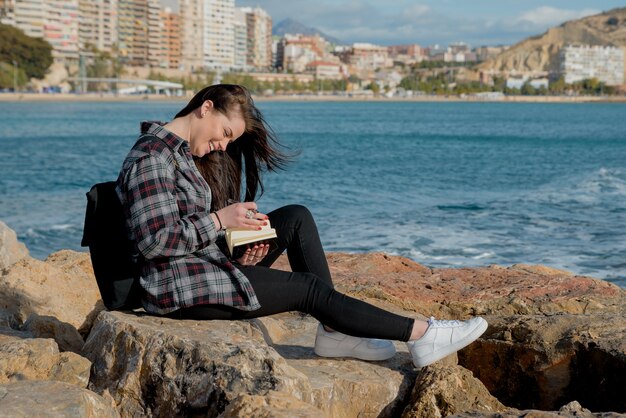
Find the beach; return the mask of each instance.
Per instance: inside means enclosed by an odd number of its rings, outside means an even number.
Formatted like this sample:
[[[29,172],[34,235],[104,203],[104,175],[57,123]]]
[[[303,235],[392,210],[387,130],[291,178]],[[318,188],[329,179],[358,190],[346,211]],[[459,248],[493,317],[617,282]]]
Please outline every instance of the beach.
[[[463,97],[456,95],[423,95],[408,97],[366,97],[360,96],[352,97],[343,95],[325,94],[320,95],[314,94],[282,94],[278,95],[253,95],[254,101],[287,101],[322,102],[326,101],[339,102],[498,102],[523,103],[626,103],[626,96],[524,96],[520,95],[491,98],[469,95]],[[53,94],[41,93],[0,93],[0,102],[118,102],[165,101],[171,101],[176,102],[189,100],[192,96],[191,94],[182,96],[148,95],[79,94],[71,94],[57,93]]]

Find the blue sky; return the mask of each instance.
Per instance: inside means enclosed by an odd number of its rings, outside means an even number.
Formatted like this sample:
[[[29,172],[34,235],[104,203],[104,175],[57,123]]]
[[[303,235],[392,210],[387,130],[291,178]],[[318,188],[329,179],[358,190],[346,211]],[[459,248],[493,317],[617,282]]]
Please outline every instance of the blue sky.
[[[626,1],[601,0],[595,1],[566,0],[561,1],[521,0],[438,0],[420,1],[398,0],[391,1],[377,0],[360,1],[347,0],[236,0],[236,6],[260,6],[269,12],[275,23],[289,17],[316,28],[347,43],[358,42],[370,42],[383,45],[406,43],[417,43],[425,46],[437,43],[445,45],[451,42],[464,41],[473,46],[507,44],[513,44],[529,36],[540,34],[565,21],[602,12],[619,7],[626,7]],[[176,7],[177,0],[160,0],[163,4]]]

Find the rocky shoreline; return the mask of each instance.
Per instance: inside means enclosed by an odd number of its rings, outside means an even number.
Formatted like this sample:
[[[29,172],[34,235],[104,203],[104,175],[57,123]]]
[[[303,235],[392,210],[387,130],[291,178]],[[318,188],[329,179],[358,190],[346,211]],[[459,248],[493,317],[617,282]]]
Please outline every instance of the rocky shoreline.
[[[395,312],[416,317],[466,318],[476,314],[487,317],[490,327],[478,341],[458,353],[422,370],[414,369],[404,343],[396,342],[397,356],[381,362],[318,358],[312,350],[317,322],[313,317],[295,312],[243,321],[197,321],[160,318],[141,312],[107,312],[101,302],[88,254],[65,250],[53,254],[44,261],[33,259],[11,230],[0,222],[0,416],[126,417],[131,416],[276,417],[567,417],[626,417],[626,291],[607,282],[541,266],[519,265],[453,269],[433,269],[404,258],[379,253],[359,254],[328,253],[329,262],[337,290]],[[274,267],[289,270],[286,258],[281,257]]]

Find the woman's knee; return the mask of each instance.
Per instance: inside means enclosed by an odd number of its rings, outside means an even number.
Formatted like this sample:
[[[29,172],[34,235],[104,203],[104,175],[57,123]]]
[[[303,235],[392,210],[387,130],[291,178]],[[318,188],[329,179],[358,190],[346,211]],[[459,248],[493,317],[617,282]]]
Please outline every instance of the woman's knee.
[[[292,205],[287,205],[280,208],[282,215],[288,218],[290,222],[296,224],[309,223],[313,222],[313,217],[310,211],[306,206],[298,204],[290,204]]]

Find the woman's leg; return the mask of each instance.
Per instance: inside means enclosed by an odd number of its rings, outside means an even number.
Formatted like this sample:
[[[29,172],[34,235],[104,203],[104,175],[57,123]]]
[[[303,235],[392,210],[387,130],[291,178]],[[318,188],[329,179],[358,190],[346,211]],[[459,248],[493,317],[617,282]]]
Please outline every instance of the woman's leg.
[[[298,311],[310,314],[320,321],[343,333],[359,337],[388,339],[392,340],[409,341],[413,330],[415,319],[397,315],[338,292],[315,274],[303,272],[286,272],[261,266],[237,266],[251,282],[261,306],[257,311],[244,311],[222,305],[201,305],[182,309],[168,316],[177,318],[200,319],[246,319],[260,317],[288,311]]]
[[[286,205],[267,214],[272,227],[277,230],[277,248],[268,254],[258,265],[261,266],[270,267],[286,248],[291,269],[295,272],[308,272],[316,275],[330,286],[334,288],[326,258],[315,222],[310,212],[304,205]]]

